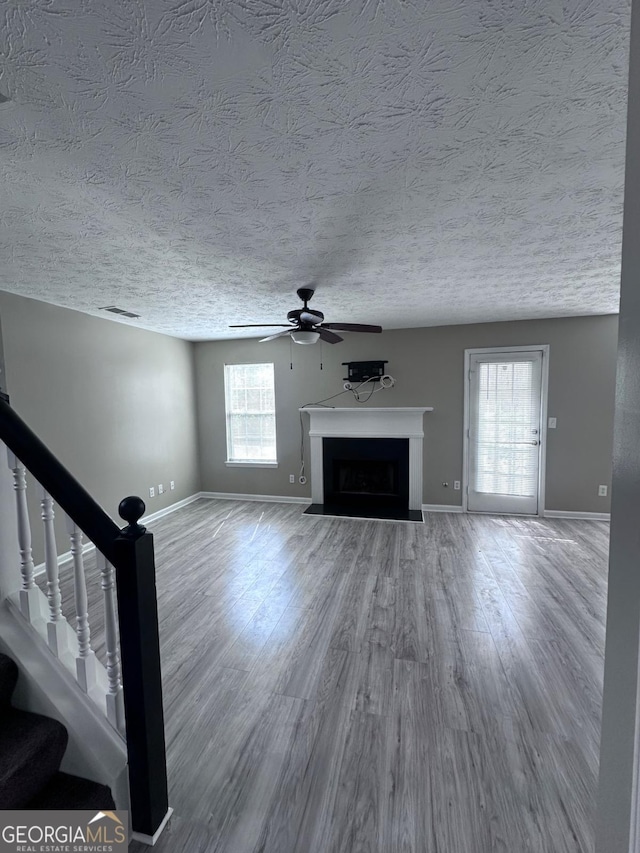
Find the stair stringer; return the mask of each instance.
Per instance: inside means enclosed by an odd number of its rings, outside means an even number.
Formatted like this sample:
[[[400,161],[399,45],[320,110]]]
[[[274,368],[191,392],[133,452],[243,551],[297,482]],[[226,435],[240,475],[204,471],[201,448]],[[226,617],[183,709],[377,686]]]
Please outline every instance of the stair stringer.
[[[11,600],[7,598],[0,606],[0,651],[12,658],[19,667],[18,683],[12,701],[14,707],[57,719],[66,727],[70,740],[60,768],[65,772],[83,777],[110,787],[118,809],[129,809],[129,800],[126,743],[88,696],[82,690],[71,673],[55,657],[40,634],[27,622]]]

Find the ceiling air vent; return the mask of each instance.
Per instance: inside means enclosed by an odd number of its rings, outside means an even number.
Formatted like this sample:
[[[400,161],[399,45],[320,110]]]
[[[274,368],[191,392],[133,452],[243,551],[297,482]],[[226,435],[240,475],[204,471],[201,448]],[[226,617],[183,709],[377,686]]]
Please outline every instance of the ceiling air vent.
[[[114,306],[103,306],[98,310],[103,310],[117,315],[129,318],[136,319],[142,316]]]

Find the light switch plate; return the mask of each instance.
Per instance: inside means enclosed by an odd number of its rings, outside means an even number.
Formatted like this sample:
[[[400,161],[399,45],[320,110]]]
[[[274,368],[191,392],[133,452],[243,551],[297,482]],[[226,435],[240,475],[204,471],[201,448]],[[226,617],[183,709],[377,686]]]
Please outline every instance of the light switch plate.
[[[557,425],[557,419],[554,417],[549,417],[548,422],[548,428],[553,429],[555,429]]]

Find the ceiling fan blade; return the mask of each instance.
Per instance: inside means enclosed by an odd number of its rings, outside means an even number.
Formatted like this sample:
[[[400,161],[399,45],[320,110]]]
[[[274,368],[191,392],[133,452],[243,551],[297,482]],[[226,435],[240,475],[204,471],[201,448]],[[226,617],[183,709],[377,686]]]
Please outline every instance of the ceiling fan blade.
[[[277,338],[285,336],[290,334],[290,330],[285,331],[273,334],[265,338],[259,340],[259,342],[265,342],[273,340]]]
[[[328,329],[332,329],[344,331],[364,332],[373,333],[378,333],[382,332],[382,326],[364,324],[342,323],[323,323],[321,328]]]
[[[262,324],[251,324],[233,325],[229,325],[228,328],[252,328],[275,327],[281,327],[283,328],[288,327],[288,324],[277,324],[266,323]]]
[[[318,327],[313,331],[318,331],[320,338],[324,341],[328,343],[334,344],[343,341],[344,339],[323,327]]]

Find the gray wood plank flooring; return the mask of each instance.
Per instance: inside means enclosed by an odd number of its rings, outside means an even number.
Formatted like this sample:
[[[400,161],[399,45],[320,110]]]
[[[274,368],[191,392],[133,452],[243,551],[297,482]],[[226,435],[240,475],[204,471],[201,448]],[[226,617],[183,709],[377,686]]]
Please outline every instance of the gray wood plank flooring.
[[[155,523],[170,792],[175,816],[155,849],[162,853],[484,853],[590,853],[592,849],[603,667],[608,527],[605,523],[430,513],[424,525],[305,516],[296,505],[219,501],[200,501]],[[94,565],[89,567],[92,628],[96,652],[103,657],[103,633]],[[71,616],[70,576],[63,579],[63,609]]]

